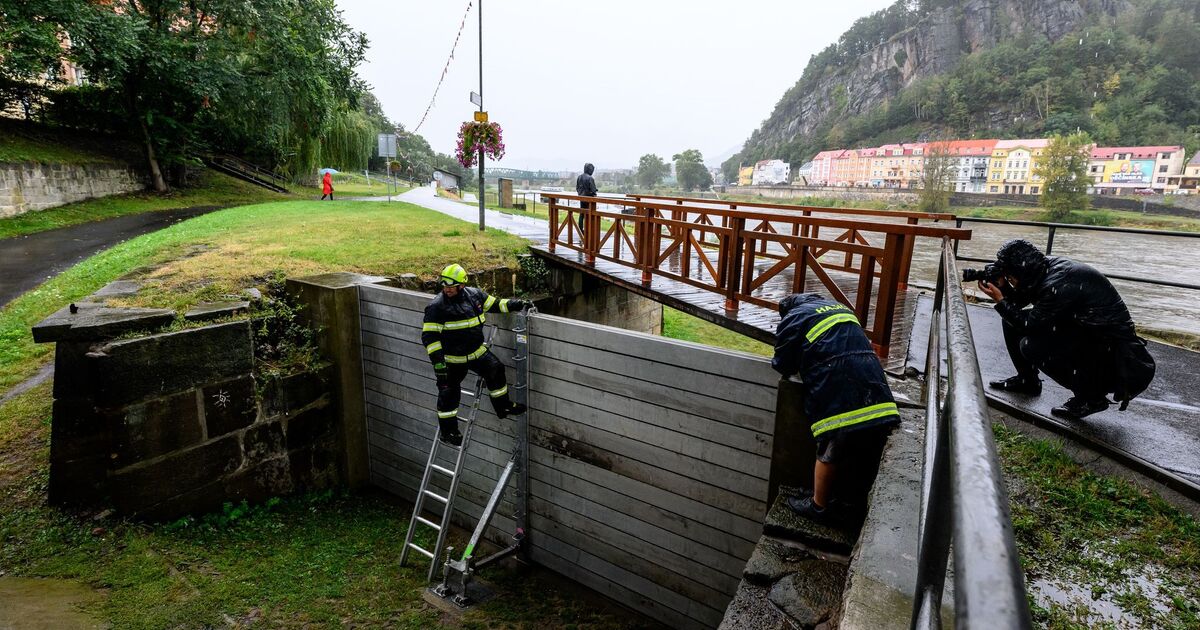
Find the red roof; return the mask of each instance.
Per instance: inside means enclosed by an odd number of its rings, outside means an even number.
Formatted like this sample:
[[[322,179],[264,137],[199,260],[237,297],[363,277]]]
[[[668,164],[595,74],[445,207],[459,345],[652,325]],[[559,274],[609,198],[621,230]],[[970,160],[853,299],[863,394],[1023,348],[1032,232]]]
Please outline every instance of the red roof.
[[[1131,159],[1157,159],[1159,153],[1170,153],[1183,150],[1181,146],[1143,146],[1139,147],[1097,147],[1092,150],[1091,155],[1091,159],[1104,160],[1112,160],[1116,154],[1123,154],[1127,153],[1131,154]]]
[[[930,143],[930,149],[940,146],[945,148],[948,154],[960,156],[975,156],[986,157],[990,156],[997,142],[997,139],[981,139],[979,140],[961,140]]]

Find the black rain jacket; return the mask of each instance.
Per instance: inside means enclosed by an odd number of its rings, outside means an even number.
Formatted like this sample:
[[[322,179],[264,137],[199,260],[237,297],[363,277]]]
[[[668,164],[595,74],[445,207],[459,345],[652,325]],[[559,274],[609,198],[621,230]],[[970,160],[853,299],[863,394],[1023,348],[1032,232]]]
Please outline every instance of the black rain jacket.
[[[443,293],[439,293],[425,308],[421,340],[433,364],[446,363],[465,363],[481,356],[488,350],[484,344],[483,325],[486,319],[485,313],[494,309],[507,313],[509,300],[492,297],[480,288],[462,286],[455,298],[449,298]]]
[[[576,186],[577,195],[582,196],[596,196],[598,192],[598,188],[592,175],[594,171],[594,166],[589,163],[584,166],[584,172],[577,177]]]
[[[1059,257],[1046,257],[1046,271],[1037,278],[1031,278],[1030,287],[1020,287],[994,306],[1005,322],[1013,326],[1024,336],[1035,334],[1051,334],[1056,326],[1073,326],[1094,337],[1096,343],[1108,344],[1112,349],[1113,365],[1107,367],[1115,376],[1117,401],[1124,403],[1142,393],[1153,379],[1155,364],[1146,347],[1146,342],[1137,336],[1128,308],[1109,280],[1096,269],[1086,264]]]

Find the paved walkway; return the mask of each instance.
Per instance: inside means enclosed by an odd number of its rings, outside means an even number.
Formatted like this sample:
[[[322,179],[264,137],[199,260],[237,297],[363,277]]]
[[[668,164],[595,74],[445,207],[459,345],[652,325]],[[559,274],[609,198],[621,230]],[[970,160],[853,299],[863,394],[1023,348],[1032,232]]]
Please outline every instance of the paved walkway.
[[[502,230],[522,237],[540,244],[545,244],[548,240],[547,220],[505,213],[488,209],[485,212],[485,226]],[[440,212],[476,224],[478,223],[478,207],[436,196],[433,189],[427,186],[422,186],[411,190],[393,198]],[[368,199],[372,201],[386,201],[386,197]]]
[[[188,208],[156,211],[124,216],[0,240],[0,307],[88,257],[131,238],[168,227],[181,221],[227,207],[223,206],[199,206]]]
[[[1137,462],[1145,462],[1195,488],[1200,489],[1200,387],[1200,353],[1151,341],[1149,349],[1157,364],[1156,375],[1148,390],[1131,402],[1125,413],[1115,407],[1078,421],[1063,420],[1050,415],[1050,409],[1070,398],[1070,393],[1044,376],[1043,394],[1036,398],[988,389],[987,393],[993,404],[1015,410],[1047,428],[1086,442],[1095,442]],[[1015,372],[1004,345],[1000,318],[993,308],[973,305],[969,307],[971,326],[984,382],[1011,376]],[[922,295],[918,302],[909,355],[909,365],[921,371],[924,367],[932,300],[929,295]]]

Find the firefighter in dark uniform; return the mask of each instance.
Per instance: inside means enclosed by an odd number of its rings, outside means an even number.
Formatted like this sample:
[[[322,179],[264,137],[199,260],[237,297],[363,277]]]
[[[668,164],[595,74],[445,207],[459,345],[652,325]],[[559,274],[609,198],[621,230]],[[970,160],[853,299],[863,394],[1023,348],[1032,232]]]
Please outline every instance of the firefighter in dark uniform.
[[[484,343],[483,327],[487,312],[497,310],[502,313],[528,308],[530,303],[517,299],[497,299],[478,288],[465,286],[468,275],[462,266],[453,263],[444,269],[439,280],[441,291],[425,309],[421,340],[434,367],[438,390],[437,409],[441,440],[458,447],[462,441],[457,419],[462,383],[469,369],[484,378],[496,415],[500,418],[523,413],[527,408],[510,399],[503,365]]]
[[[813,493],[787,499],[789,507],[800,515],[817,520],[833,518],[830,507],[835,494],[843,503],[864,499],[873,482],[887,437],[899,421],[898,409],[886,380],[882,367],[854,313],[845,306],[812,293],[790,295],[779,303],[781,318],[772,366],[784,376],[798,375],[804,384],[804,410],[817,444]]]

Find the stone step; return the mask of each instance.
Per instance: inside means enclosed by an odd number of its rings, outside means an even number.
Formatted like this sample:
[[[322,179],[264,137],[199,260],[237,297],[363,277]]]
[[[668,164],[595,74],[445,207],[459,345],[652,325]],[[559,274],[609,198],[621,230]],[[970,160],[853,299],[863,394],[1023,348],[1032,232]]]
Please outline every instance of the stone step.
[[[764,535],[760,539],[743,572],[743,578],[719,628],[731,630],[772,630],[798,627],[803,628],[824,627],[837,617],[847,574],[847,558],[823,553],[795,542]]]
[[[188,321],[208,321],[239,314],[248,310],[250,303],[245,300],[233,300],[229,301],[206,302],[195,305],[185,313],[184,319]]]
[[[817,550],[845,556],[849,556],[857,537],[857,528],[852,525],[832,525],[819,523],[796,515],[785,503],[788,498],[799,495],[799,489],[788,486],[781,486],[779,493],[764,522],[764,533],[770,536],[798,542]]]

